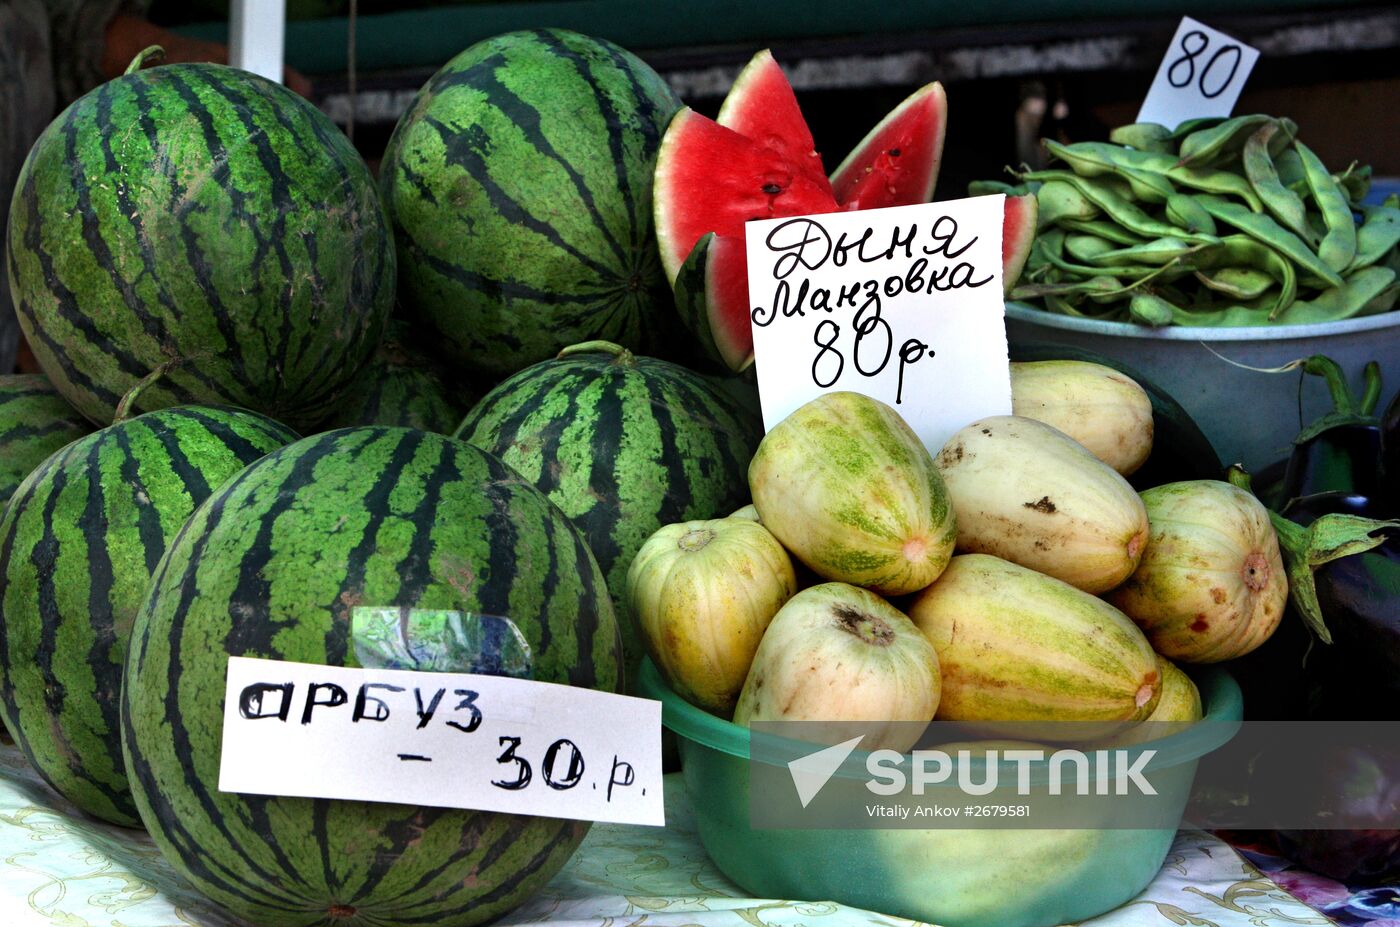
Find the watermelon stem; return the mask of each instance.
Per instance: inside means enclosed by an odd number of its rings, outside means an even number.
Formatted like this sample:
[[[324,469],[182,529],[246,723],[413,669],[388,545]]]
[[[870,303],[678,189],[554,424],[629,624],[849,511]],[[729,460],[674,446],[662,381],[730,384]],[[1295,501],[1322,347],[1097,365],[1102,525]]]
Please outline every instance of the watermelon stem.
[[[151,45],[139,52],[132,60],[123,73],[123,76],[131,74],[141,69],[150,61],[156,61],[164,59],[165,51],[161,45]]]
[[[182,364],[184,360],[180,358],[172,358],[156,366],[144,377],[135,384],[123,395],[116,408],[112,424],[117,424],[127,420],[130,416],[131,411],[143,391],[161,378],[172,369]]]
[[[595,353],[602,353],[611,355],[615,358],[613,364],[619,366],[635,366],[635,357],[631,351],[612,342],[601,340],[595,340],[580,343],[564,348],[556,355],[556,359],[562,359],[580,354]]]

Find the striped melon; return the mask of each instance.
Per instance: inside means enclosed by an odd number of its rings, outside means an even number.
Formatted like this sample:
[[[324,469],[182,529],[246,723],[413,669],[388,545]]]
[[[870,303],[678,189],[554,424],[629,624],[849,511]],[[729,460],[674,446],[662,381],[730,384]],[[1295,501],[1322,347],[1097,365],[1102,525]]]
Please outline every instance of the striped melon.
[[[187,406],[149,413],[82,438],[50,457],[21,485],[0,524],[0,707],[9,728],[37,771],[59,792],[89,813],[113,823],[136,825],[136,811],[127,788],[118,729],[118,698],[128,635],[155,566],[186,518],[221,484],[259,458],[297,437],[282,426],[254,413],[224,408]]]
[[[67,403],[44,377],[37,375],[0,375],[0,515],[4,512],[5,504],[25,477],[51,455],[72,441],[91,432],[91,425]]]
[[[529,643],[534,679],[613,691],[621,673],[616,624],[600,571],[579,534],[546,498],[497,459],[454,439],[406,429],[362,427],[313,436],[276,452],[237,476],[199,508],[161,561],[133,632],[122,703],[122,731],[132,788],[143,821],[168,861],[202,893],[240,920],[266,927],[324,925],[464,927],[498,918],[543,884],[569,859],[588,827],[574,821],[390,804],[235,794],[218,791],[225,675],[230,654],[341,666],[357,665],[348,634],[357,604],[452,609],[510,617]]]
[[[749,500],[744,472],[761,435],[761,424],[704,377],[669,362],[637,356],[613,343],[593,342],[569,347],[556,359],[533,366],[501,383],[471,411],[457,432],[460,438],[495,454],[545,492],[582,531],[605,574],[616,604],[622,607],[628,570],[640,547],[664,524],[723,517]],[[623,633],[629,664],[635,666],[643,650],[637,628],[623,615]]]
[[[504,34],[470,46],[428,81],[397,126],[384,156],[381,181],[400,251],[402,299],[436,326],[447,354],[491,374],[506,375],[551,356],[572,343],[601,337],[641,351],[657,348],[673,302],[652,234],[652,168],[663,130],[679,104],[660,77],[636,57],[613,44],[566,31],[543,29]]]
[[[1107,736],[1144,720],[1156,709],[1163,683],[1156,656],[1144,635],[1129,618],[1104,601],[1059,580],[990,555],[968,554],[954,557],[939,580],[912,600],[907,612],[936,648],[942,673],[942,694],[937,719],[972,725],[992,724],[1001,735],[1042,740],[1084,740]]]
[[[452,431],[480,395],[448,373],[447,369],[409,343],[407,325],[391,324],[391,334],[380,346],[372,360],[357,376],[340,400],[331,416],[320,425],[321,430],[364,425],[380,425],[411,428],[446,434]]]
[[[300,427],[319,421],[379,341],[394,294],[395,262],[385,216],[368,169],[344,135],[309,102],[273,82],[236,69],[210,64],[177,64],[128,73],[88,93],[65,110],[35,142],[17,182],[8,228],[9,273],[19,321],[40,365],[66,399],[97,424],[110,424],[122,395],[148,375],[159,376],[141,394],[139,407],[146,410],[191,402],[228,404],[256,410]]]

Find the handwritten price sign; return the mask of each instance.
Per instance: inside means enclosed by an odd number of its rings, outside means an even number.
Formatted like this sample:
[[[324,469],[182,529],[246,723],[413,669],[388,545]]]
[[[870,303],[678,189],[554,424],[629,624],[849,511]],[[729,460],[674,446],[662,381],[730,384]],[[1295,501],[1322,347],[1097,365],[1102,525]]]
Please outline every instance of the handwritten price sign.
[[[1184,16],[1158,70],[1137,118],[1137,122],[1153,122],[1173,128],[1187,119],[1230,115],[1259,55],[1257,50],[1189,17]]]
[[[664,825],[659,702],[595,691],[501,676],[336,667],[231,656],[227,675],[219,789],[228,792],[372,801],[505,812],[579,820]]]
[[[771,428],[806,402],[825,392],[848,390],[870,395],[896,408],[933,453],[966,422],[1011,411],[1001,265],[1004,196],[987,196],[941,203],[748,222],[746,244],[756,362],[765,427]]]

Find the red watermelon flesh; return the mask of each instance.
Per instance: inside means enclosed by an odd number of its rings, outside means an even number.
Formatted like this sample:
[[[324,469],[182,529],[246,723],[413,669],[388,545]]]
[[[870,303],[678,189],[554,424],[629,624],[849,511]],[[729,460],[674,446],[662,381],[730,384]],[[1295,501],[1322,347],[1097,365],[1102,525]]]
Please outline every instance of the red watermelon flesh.
[[[794,164],[780,146],[758,143],[685,107],[671,121],[659,150],[654,184],[655,216],[661,257],[671,283],[698,240],[708,232],[743,240],[745,221],[832,212],[838,208],[824,176],[819,184],[801,164]]]
[[[1034,241],[1038,214],[1038,202],[1034,193],[1020,196],[1007,196],[1005,201],[1002,243],[1004,291],[1009,294],[1020,278]]]
[[[758,146],[773,151],[819,189],[830,194],[831,186],[809,128],[801,111],[790,83],[767,49],[756,54],[735,80],[717,116],[717,123],[742,135]]]
[[[942,84],[935,82],[919,89],[888,114],[856,147],[830,178],[834,194],[843,209],[855,210],[924,203],[932,200],[939,169],[946,130],[947,106]]]
[[[743,228],[748,220],[915,204],[932,199],[946,129],[946,99],[941,84],[931,83],[908,97],[870,132],[828,180],[789,82],[768,51],[758,53],[740,74],[722,106],[716,123],[684,107],[671,121],[658,155],[654,189],[655,219],[662,261],[683,306],[680,314],[706,355],[739,372],[754,362]],[[1024,263],[1034,231],[1034,197],[1028,207],[1008,200],[1004,260],[1015,260],[1015,268],[1005,264],[1009,289]],[[716,234],[688,261],[703,236]],[[1030,227],[1024,225],[1025,209],[1031,209]]]

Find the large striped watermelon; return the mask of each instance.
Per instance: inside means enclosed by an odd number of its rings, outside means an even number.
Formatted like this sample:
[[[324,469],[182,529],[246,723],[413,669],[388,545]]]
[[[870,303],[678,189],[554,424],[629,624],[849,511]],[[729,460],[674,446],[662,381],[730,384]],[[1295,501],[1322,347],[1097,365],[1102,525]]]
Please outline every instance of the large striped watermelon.
[[[123,699],[123,736],[133,788],[142,819],[166,857],[197,889],[238,918],[263,927],[321,924],[461,927],[494,919],[524,900],[568,860],[588,825],[556,819],[398,805],[237,794],[218,791],[224,685],[229,654],[333,665],[356,665],[349,635],[354,606],[362,604],[463,610],[512,618],[529,643],[534,679],[613,691],[621,673],[616,623],[597,565],[579,534],[545,496],[492,456],[451,438],[405,429],[370,427],[331,432],[305,439],[245,470],[196,512],[162,561],[133,633]]]
[[[136,810],[127,788],[118,727],[118,699],[128,636],[157,562],[188,516],[222,483],[265,454],[297,438],[288,429],[255,413],[225,408],[187,406],[149,413],[91,434],[53,455],[21,485],[0,524],[0,707],[9,728],[38,772],[58,791],[90,814],[118,824],[136,825]]]
[[[0,375],[0,515],[4,512],[5,504],[23,479],[53,453],[92,430],[91,425],[70,405],[65,401],[45,378],[39,375]]]
[[[708,379],[667,361],[637,356],[613,343],[595,342],[569,347],[556,359],[538,364],[502,382],[467,415],[457,436],[495,454],[544,491],[582,531],[606,576],[616,604],[621,607],[627,571],[640,546],[663,524],[724,516],[748,501],[747,466],[762,434],[758,419]],[[629,666],[635,667],[643,651],[635,624],[620,610]]]
[[[608,42],[557,29],[509,33],[477,43],[453,59],[425,85],[396,128],[383,160],[382,183],[398,242],[403,300],[436,324],[447,353],[492,375],[507,375],[579,341],[602,337],[642,351],[658,347],[673,312],[653,233],[651,198],[654,161],[665,125],[679,104],[659,76],[635,56]]]
[[[320,419],[378,342],[394,295],[395,261],[385,217],[370,173],[350,143],[317,108],[279,85],[243,71],[212,64],[177,64],[129,73],[95,89],[71,105],[47,128],[33,147],[18,180],[9,218],[8,269],[20,323],[44,371],[64,396],[92,421],[108,425],[123,394],[148,375],[161,375],[140,394],[142,410],[192,402],[245,406],[299,426]]]
[[[449,434],[458,424],[480,395],[459,378],[451,376],[446,366],[424,354],[408,342],[409,327],[401,323],[390,325],[390,334],[342,396],[331,416],[320,424],[320,430],[365,425],[387,425]]]

